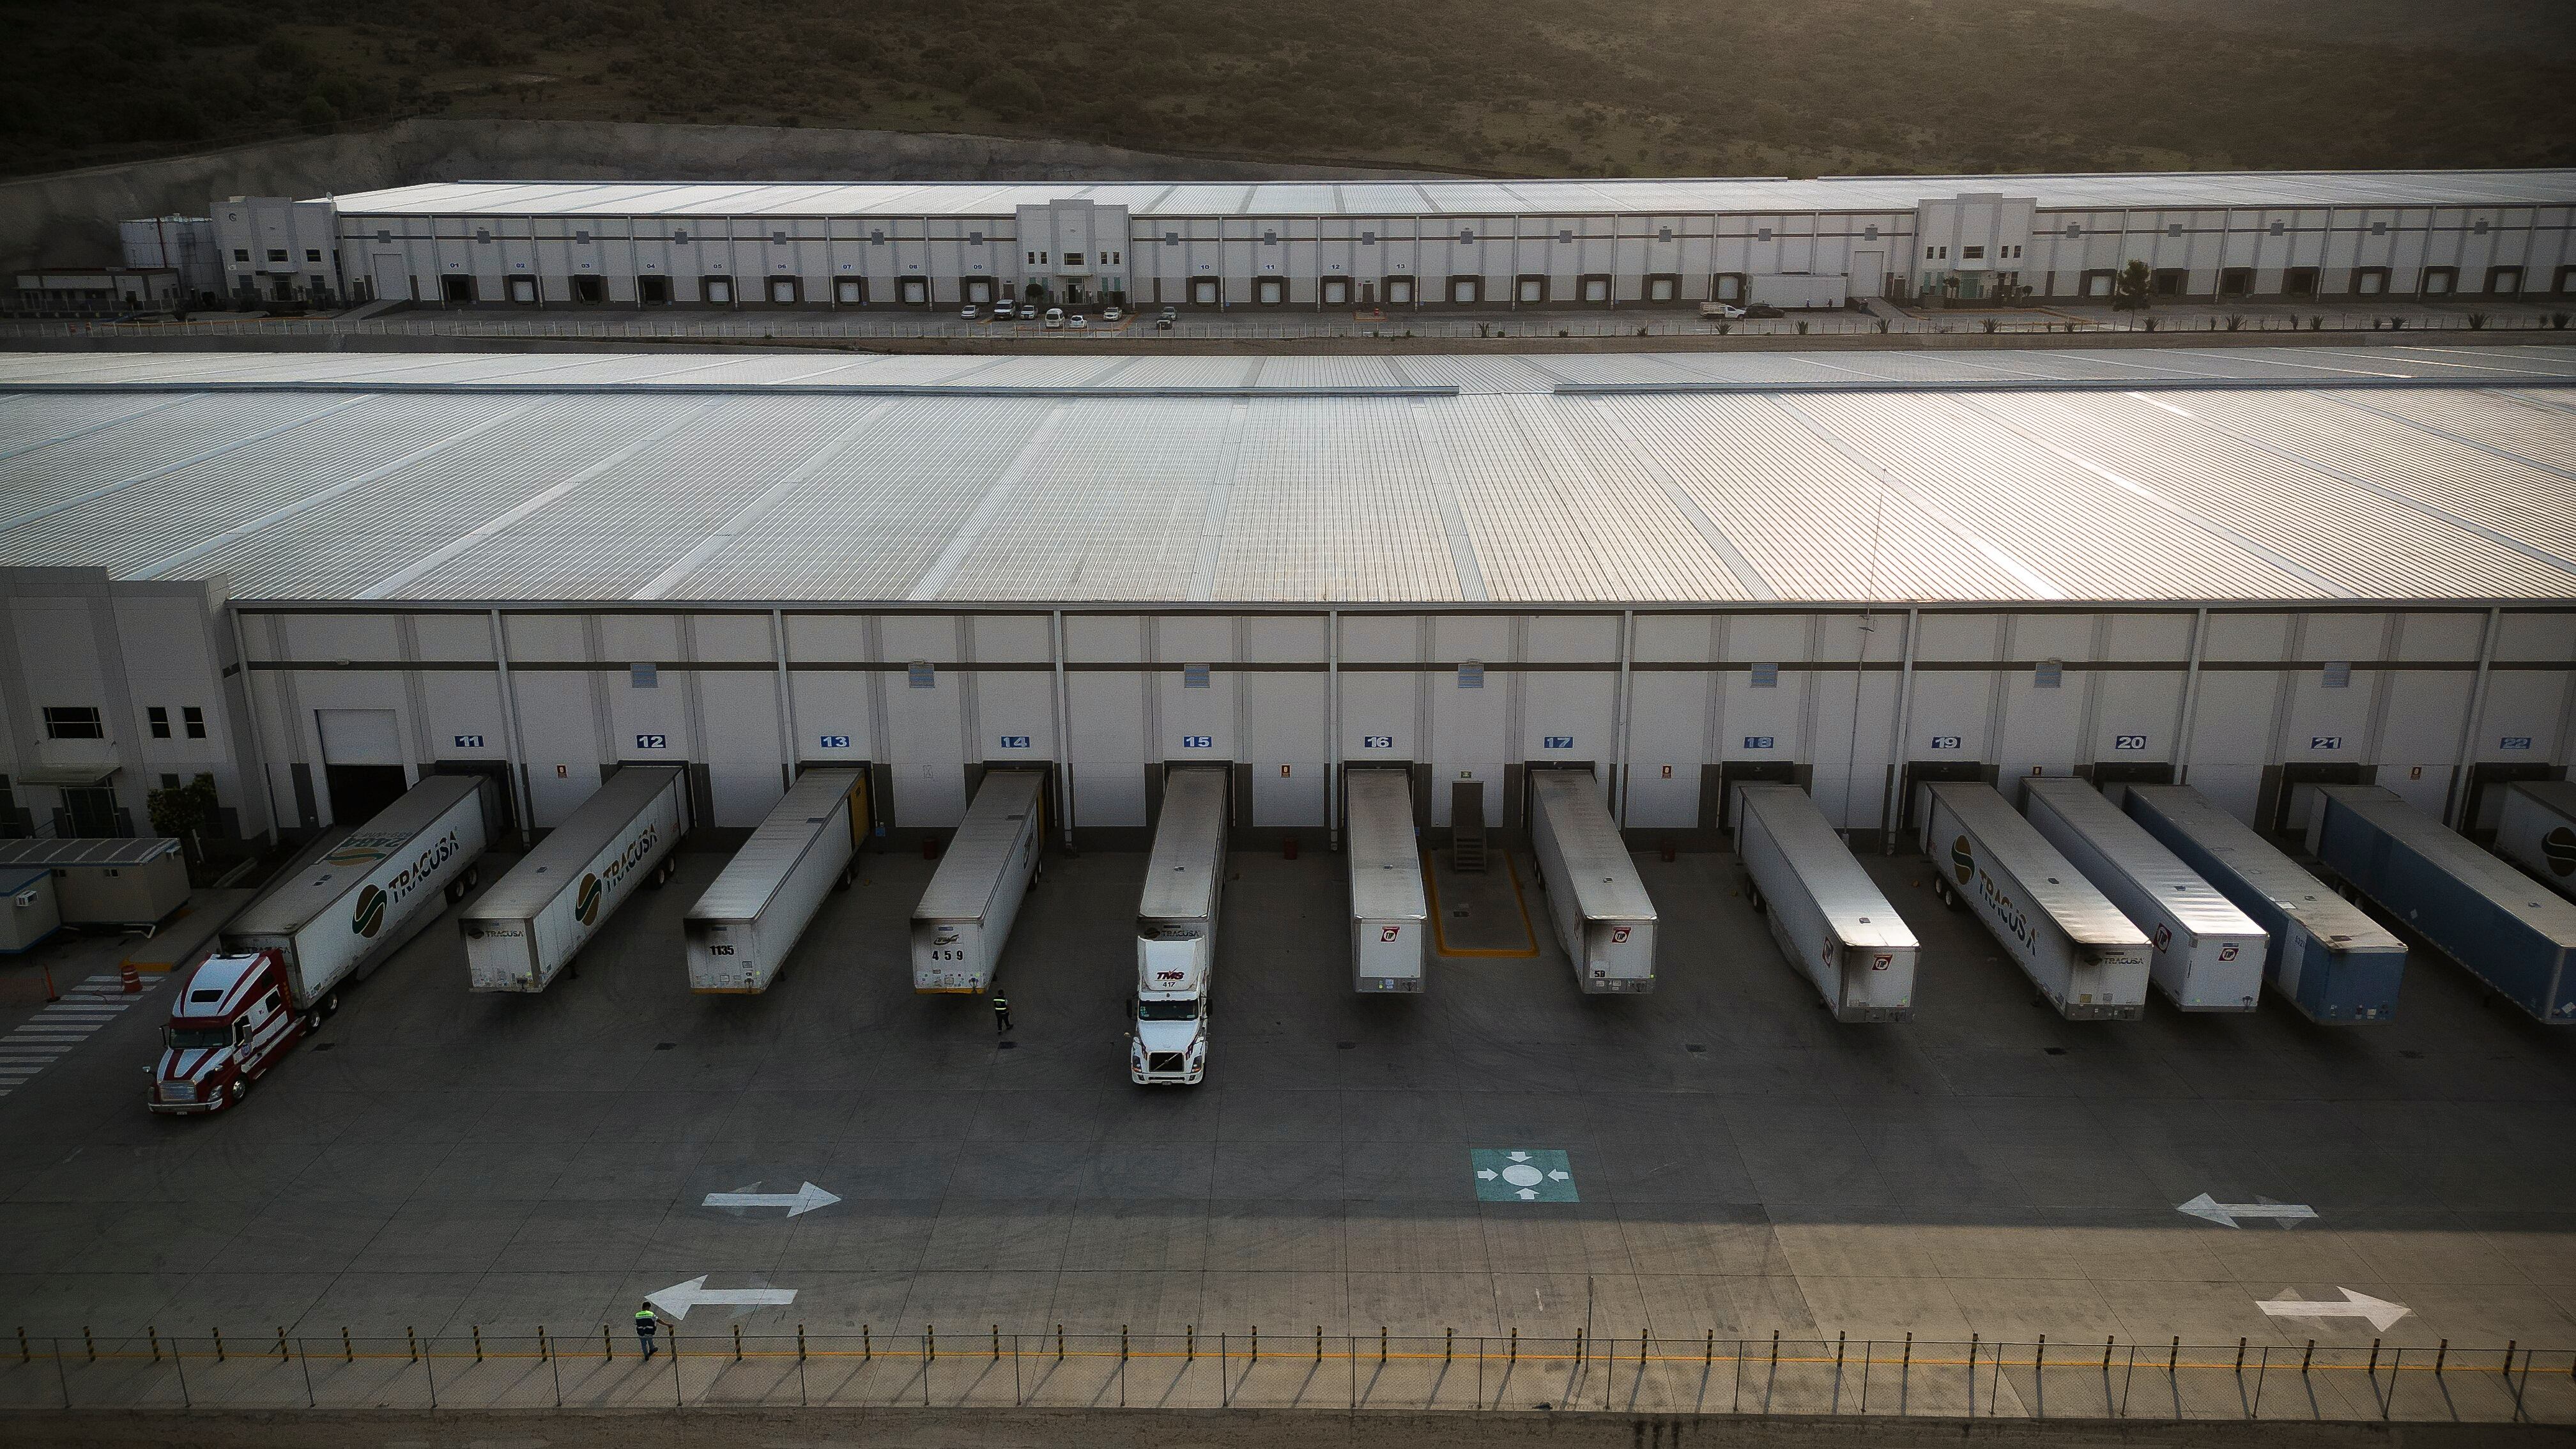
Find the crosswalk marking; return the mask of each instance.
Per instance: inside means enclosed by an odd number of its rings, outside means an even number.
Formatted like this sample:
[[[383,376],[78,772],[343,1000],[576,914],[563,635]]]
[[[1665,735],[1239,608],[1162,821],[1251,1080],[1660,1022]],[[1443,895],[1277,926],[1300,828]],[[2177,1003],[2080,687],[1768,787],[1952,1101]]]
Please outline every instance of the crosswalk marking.
[[[120,974],[92,975],[0,1039],[0,1097],[25,1083],[78,1043],[138,1003],[137,996],[155,990],[165,979],[157,975],[144,978],[137,993],[125,992]]]

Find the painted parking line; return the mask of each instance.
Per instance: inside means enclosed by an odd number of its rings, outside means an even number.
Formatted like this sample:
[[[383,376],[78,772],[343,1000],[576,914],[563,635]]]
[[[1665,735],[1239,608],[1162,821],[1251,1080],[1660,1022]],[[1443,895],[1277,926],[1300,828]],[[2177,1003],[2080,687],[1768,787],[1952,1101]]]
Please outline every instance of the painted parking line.
[[[63,1000],[50,1005],[0,1039],[0,1097],[27,1082],[62,1055],[135,1004],[137,995],[156,990],[163,978],[145,978],[136,994],[124,991],[121,975],[90,976],[66,993]]]

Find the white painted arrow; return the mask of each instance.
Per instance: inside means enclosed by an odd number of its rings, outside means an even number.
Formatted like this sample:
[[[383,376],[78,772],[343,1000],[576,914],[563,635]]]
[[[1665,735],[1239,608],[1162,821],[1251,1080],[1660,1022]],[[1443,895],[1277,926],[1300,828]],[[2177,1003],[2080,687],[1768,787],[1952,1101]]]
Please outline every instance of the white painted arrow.
[[[1534,1200],[1538,1195],[1534,1189],[1524,1188],[1518,1190],[1517,1196],[1524,1201]]]
[[[2297,1299],[2294,1289],[2284,1288],[2282,1298],[2257,1301],[2261,1310],[2270,1316],[2315,1318],[2356,1317],[2367,1319],[2375,1330],[2383,1332],[2412,1311],[2402,1306],[2339,1286],[2344,1301]]]
[[[1551,1179],[1558,1181],[1571,1181],[1572,1174],[1562,1170],[1550,1170],[1546,1175]]]
[[[795,1194],[766,1194],[745,1191],[710,1193],[705,1197],[703,1205],[708,1207],[741,1208],[785,1207],[787,1217],[792,1217],[838,1202],[840,1198],[808,1181]]]
[[[2237,1227],[2241,1218],[2276,1220],[2285,1231],[2297,1221],[2318,1219],[2319,1214],[2306,1204],[2268,1203],[2218,1203],[2206,1192],[2178,1206],[2180,1212],[2228,1227]]]
[[[784,1306],[795,1301],[796,1289],[749,1289],[709,1290],[705,1289],[706,1275],[701,1276],[648,1295],[645,1301],[676,1319],[684,1319],[692,1308],[703,1306]]]
[[[1516,1150],[1507,1154],[1510,1160],[1516,1162],[1525,1162],[1529,1160],[1529,1155],[1526,1151]]]
[[[1481,1169],[1475,1174],[1480,1180],[1491,1181],[1497,1178],[1498,1174],[1494,1170],[1488,1169]]]

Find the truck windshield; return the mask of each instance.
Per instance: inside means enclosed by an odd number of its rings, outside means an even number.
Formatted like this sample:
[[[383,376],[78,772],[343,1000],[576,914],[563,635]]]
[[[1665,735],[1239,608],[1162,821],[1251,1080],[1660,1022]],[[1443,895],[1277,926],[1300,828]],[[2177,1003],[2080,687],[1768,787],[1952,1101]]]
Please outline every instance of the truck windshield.
[[[183,1050],[220,1048],[232,1044],[233,1033],[228,1026],[165,1029],[165,1043],[169,1048]]]
[[[1193,1020],[1198,1016],[1199,1001],[1195,998],[1172,1000],[1147,1000],[1139,1002],[1137,1014],[1139,1020],[1156,1021],[1182,1021]]]

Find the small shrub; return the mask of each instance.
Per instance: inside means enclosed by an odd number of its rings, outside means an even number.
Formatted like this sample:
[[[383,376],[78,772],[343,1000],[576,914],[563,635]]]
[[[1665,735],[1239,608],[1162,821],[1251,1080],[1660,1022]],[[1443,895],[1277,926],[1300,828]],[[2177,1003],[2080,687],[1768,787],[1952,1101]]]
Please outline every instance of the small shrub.
[[[1806,321],[1802,320],[1796,323],[1797,334],[1803,336],[1808,334],[1810,329],[1810,324]]]
[[[2571,315],[2568,311],[2553,311],[2549,317],[2549,325],[2554,330],[2564,330],[2570,325]]]
[[[2309,331],[2321,331],[2323,320],[2322,315],[2312,315],[2309,319]]]
[[[2406,321],[2403,317],[2391,318],[2391,330],[2403,330],[2405,326]]]
[[[1717,324],[1716,329],[1719,335],[1728,335],[1731,331],[1731,322],[1722,321]]]
[[[1568,329],[1559,329],[1557,336],[1564,338],[1569,336]]]
[[[2145,320],[2144,326],[2146,331],[2153,332],[2158,329],[2158,319],[2150,317]]]
[[[2225,330],[2232,332],[2240,330],[2245,319],[2241,314],[2228,314],[2225,319]]]
[[[1636,331],[1636,336],[1642,338],[1649,336],[1649,327],[1641,324]]]
[[[2488,315],[2480,311],[2472,311],[2466,315],[2467,326],[2472,330],[2484,330],[2488,320]]]
[[[1880,318],[1876,320],[1876,327],[1877,331],[1883,334],[1889,332],[1890,328],[1890,324],[1888,320],[1884,318]]]

